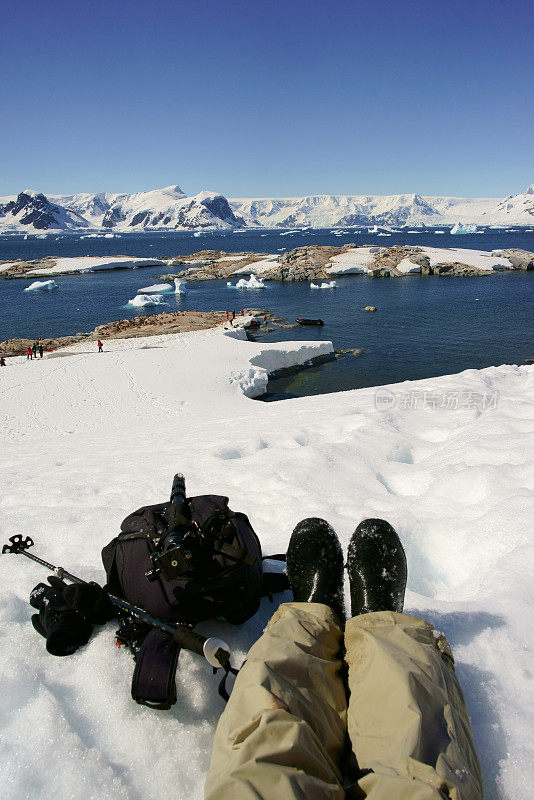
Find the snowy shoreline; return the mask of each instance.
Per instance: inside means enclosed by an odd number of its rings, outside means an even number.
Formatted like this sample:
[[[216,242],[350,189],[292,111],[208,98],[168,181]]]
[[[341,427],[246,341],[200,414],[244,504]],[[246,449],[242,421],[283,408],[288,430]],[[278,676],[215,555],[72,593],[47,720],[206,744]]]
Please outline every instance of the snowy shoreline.
[[[0,504],[5,539],[17,533],[32,534],[37,554],[91,580],[103,581],[99,550],[116,535],[121,519],[135,508],[167,498],[173,473],[183,471],[190,495],[212,492],[229,495],[231,508],[247,513],[267,553],[285,551],[293,525],[306,516],[322,516],[333,525],[345,549],[356,524],[365,517],[387,518],[396,528],[406,549],[409,567],[406,612],[427,618],[450,639],[482,766],[486,800],[527,800],[532,780],[531,743],[534,739],[529,672],[534,650],[534,635],[528,622],[534,611],[530,567],[534,553],[531,530],[534,513],[534,367],[506,365],[424,380],[266,404],[249,400],[265,385],[269,371],[304,360],[332,343],[289,342],[270,344],[246,341],[244,331],[215,330],[109,341],[103,354],[95,353],[94,342],[76,345],[28,366],[23,360],[2,371],[2,451],[3,483]],[[91,795],[103,800],[154,800],[167,795],[182,800],[201,800],[215,724],[223,707],[209,666],[192,653],[181,653],[177,677],[178,704],[163,714],[136,706],[129,693],[134,664],[129,653],[114,647],[114,623],[104,626],[71,658],[50,657],[30,623],[29,591],[48,574],[37,565],[6,555],[0,597],[0,670],[5,694],[0,729],[8,745],[0,756],[4,784],[13,798],[27,795],[30,774],[32,800],[58,795],[81,800]],[[276,608],[265,598],[257,614],[241,627],[209,621],[198,628],[228,640],[238,666]]]

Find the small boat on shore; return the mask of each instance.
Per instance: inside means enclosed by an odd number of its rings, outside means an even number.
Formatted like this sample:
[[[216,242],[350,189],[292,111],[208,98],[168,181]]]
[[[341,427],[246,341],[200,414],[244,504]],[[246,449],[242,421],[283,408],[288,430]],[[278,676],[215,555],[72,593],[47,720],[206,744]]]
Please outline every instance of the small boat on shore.
[[[316,326],[323,326],[325,322],[321,319],[296,318],[297,323],[301,325]]]

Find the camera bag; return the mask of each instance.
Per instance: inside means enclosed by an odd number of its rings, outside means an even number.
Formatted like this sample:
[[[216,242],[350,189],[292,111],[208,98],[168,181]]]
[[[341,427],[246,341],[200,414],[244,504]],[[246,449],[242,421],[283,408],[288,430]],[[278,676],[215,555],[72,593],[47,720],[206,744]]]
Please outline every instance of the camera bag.
[[[173,580],[163,579],[160,574],[150,582],[145,575],[153,565],[151,555],[156,552],[169,531],[172,510],[169,502],[142,507],[126,517],[121,524],[121,533],[102,550],[102,558],[107,577],[108,590],[163,620],[192,625],[204,620],[221,617],[233,624],[241,624],[256,613],[262,596],[289,589],[286,573],[263,572],[264,558],[285,561],[285,555],[262,556],[261,544],[247,516],[228,507],[228,497],[214,495],[203,495],[186,499],[181,513],[196,526],[205,539],[213,539],[213,555],[189,576]],[[137,702],[155,708],[169,708],[175,700],[174,678],[179,650],[167,633],[153,630],[134,650],[136,665],[131,694]]]

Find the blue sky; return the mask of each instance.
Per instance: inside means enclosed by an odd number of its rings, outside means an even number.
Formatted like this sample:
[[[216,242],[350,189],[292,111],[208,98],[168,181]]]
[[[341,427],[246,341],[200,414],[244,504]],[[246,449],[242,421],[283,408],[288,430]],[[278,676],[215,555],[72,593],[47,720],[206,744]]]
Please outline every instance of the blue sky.
[[[0,196],[31,188],[51,193],[90,191],[138,191],[178,183],[189,195],[207,187],[233,197],[416,192],[429,195],[502,196],[522,191],[534,180],[534,86],[532,60],[534,5],[530,0],[425,0],[323,1],[161,0],[25,1],[2,0],[0,103]]]

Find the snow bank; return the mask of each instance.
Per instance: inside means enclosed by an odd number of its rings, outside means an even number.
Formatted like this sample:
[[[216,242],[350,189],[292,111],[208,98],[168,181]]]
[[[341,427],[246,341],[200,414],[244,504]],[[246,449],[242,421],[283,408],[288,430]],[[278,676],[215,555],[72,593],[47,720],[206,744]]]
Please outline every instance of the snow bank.
[[[319,285],[312,282],[310,285],[310,289],[332,289],[337,288],[337,284],[336,281],[332,281],[328,282],[324,282]]]
[[[439,264],[446,263],[458,262],[489,271],[499,269],[513,269],[512,263],[506,258],[498,256],[491,252],[478,250],[455,248],[442,248],[422,247],[423,252],[429,256],[431,266],[435,266]]]
[[[261,344],[243,340],[244,331],[217,331],[106,342],[103,355],[88,341],[31,364],[16,357],[2,373],[2,487],[0,507],[4,540],[23,531],[35,538],[35,553],[84,577],[103,582],[100,549],[115,536],[122,518],[134,508],[168,498],[173,473],[185,473],[189,495],[214,492],[229,496],[231,507],[248,514],[266,553],[285,551],[293,526],[305,516],[322,516],[334,526],[345,549],[356,524],[365,517],[385,517],[395,526],[406,548],[409,571],[405,611],[427,618],[449,637],[466,699],[484,776],[486,800],[528,800],[534,777],[531,673],[534,647],[532,578],[534,497],[534,367],[506,366],[384,387],[263,404],[250,401],[242,392],[257,391],[269,369],[318,354],[316,343]],[[134,663],[129,653],[114,646],[114,622],[98,629],[88,645],[69,658],[50,657],[30,621],[29,592],[47,573],[27,560],[6,554],[0,587],[0,677],[3,689],[0,719],[2,784],[10,798],[87,800],[161,799],[200,800],[216,723],[223,708],[210,667],[196,655],[181,652],[177,675],[178,703],[165,714],[135,705],[129,693]],[[207,621],[198,630],[227,639],[239,665],[280,601],[290,599],[286,592],[272,606],[265,597],[257,614],[242,627]],[[38,475],[47,477],[37,503],[28,491]]]
[[[155,293],[168,292],[173,291],[173,287],[171,284],[163,283],[155,284],[145,287],[139,289],[137,293]]]
[[[26,275],[31,276],[58,274],[72,272],[93,272],[99,270],[106,270],[126,268],[132,269],[140,267],[165,265],[166,261],[159,259],[151,259],[123,256],[99,257],[88,256],[84,257],[69,257],[59,258],[51,260],[50,265],[29,271]]]
[[[332,257],[330,262],[326,267],[326,271],[330,274],[334,275],[367,273],[371,269],[374,262],[374,254],[380,251],[380,247],[362,247],[353,249]]]
[[[145,307],[161,305],[167,304],[162,295],[156,294],[137,294],[134,298],[128,301],[127,305],[138,307]]]
[[[402,273],[405,274],[421,273],[421,266],[413,262],[408,258],[404,258],[396,267],[397,270]]]
[[[40,291],[44,290],[47,291],[54,290],[58,288],[58,284],[53,280],[49,280],[47,281],[36,281],[24,289],[24,291]]]
[[[255,261],[247,264],[234,272],[233,275],[244,274],[259,275],[268,271],[277,265],[279,257],[276,254],[267,258]]]

